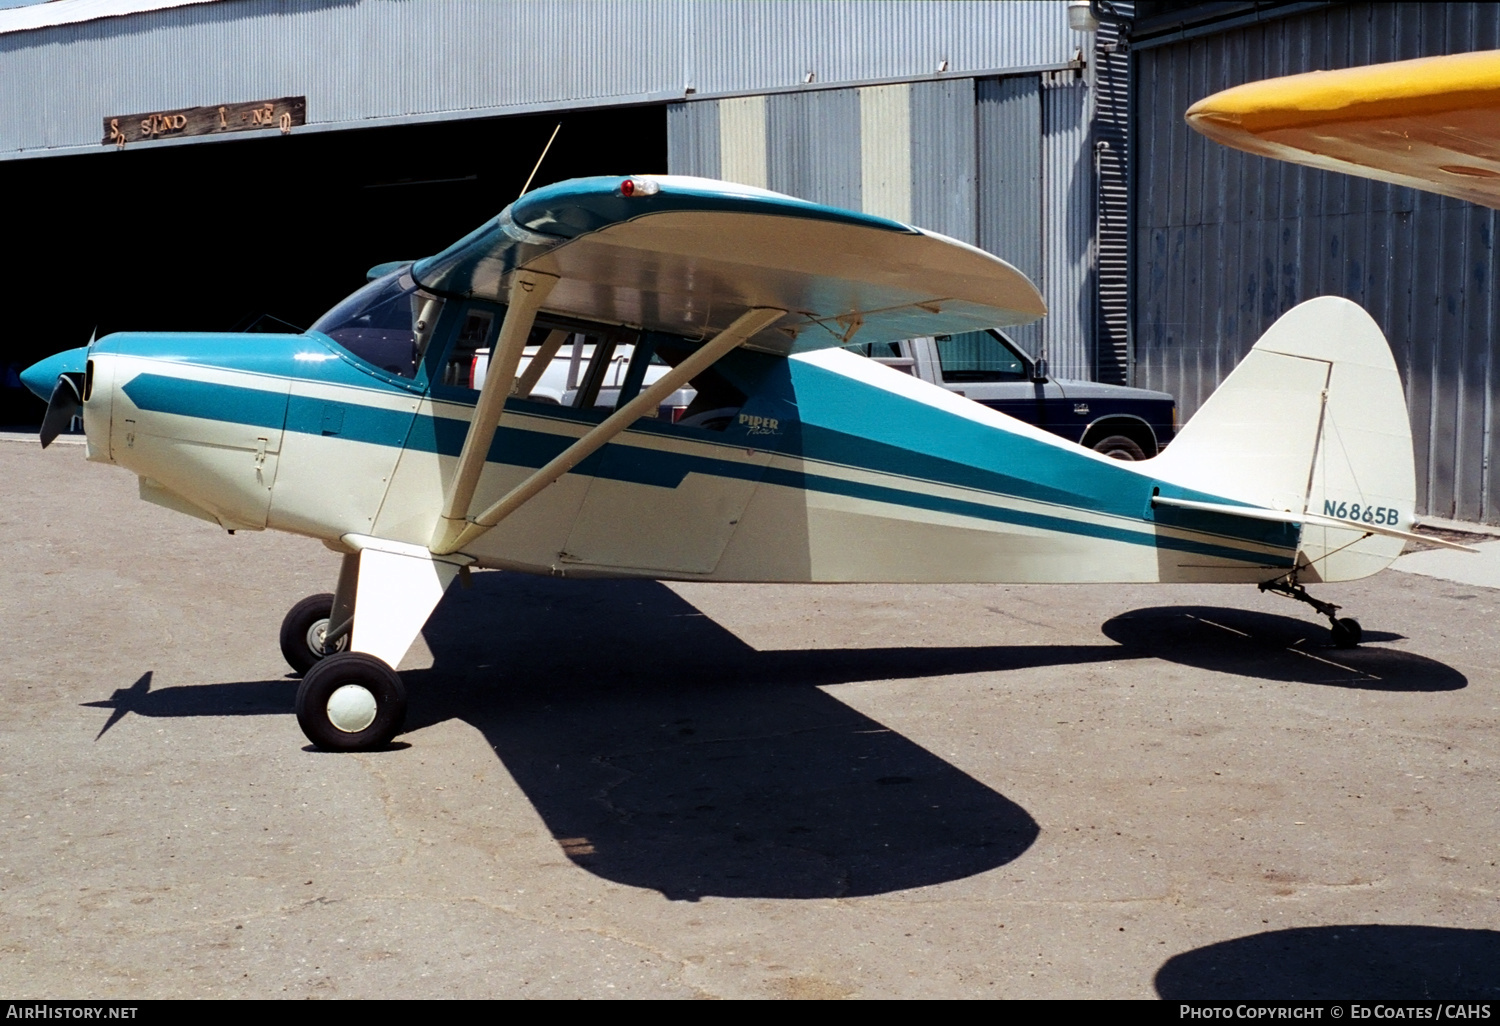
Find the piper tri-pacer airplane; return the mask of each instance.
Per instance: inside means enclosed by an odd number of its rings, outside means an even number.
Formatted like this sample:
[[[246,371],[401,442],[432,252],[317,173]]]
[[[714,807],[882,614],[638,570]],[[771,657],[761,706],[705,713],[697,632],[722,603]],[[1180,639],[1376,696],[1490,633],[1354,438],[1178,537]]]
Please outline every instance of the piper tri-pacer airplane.
[[[1140,463],[1114,461],[840,347],[1025,323],[1046,312],[1035,286],[1009,264],[974,247],[903,224],[722,182],[667,176],[575,179],[529,193],[451,248],[421,261],[373,269],[373,280],[300,335],[114,334],[33,365],[24,380],[49,399],[43,445],[82,410],[88,457],[137,473],[143,499],[237,530],[279,529],[315,537],[343,556],[335,591],[297,604],[282,624],[282,652],[304,676],[296,700],[299,723],[316,746],[349,751],[384,744],[401,728],[407,700],[396,667],[448,586],[473,565],[539,574],[746,582],[1244,582],[1302,599],[1329,616],[1337,644],[1356,644],[1360,626],[1304,592],[1302,582],[1352,580],[1384,569],[1413,535],[1413,451],[1400,380],[1382,332],[1358,306],[1335,297],[1310,300],[1278,320],[1160,457]],[[568,341],[587,341],[593,363],[571,408],[527,398],[542,372]],[[633,355],[614,410],[595,409],[601,369],[624,344]],[[697,395],[678,423],[655,417],[663,398],[688,385]],[[466,388],[478,350],[491,351],[481,391]]]

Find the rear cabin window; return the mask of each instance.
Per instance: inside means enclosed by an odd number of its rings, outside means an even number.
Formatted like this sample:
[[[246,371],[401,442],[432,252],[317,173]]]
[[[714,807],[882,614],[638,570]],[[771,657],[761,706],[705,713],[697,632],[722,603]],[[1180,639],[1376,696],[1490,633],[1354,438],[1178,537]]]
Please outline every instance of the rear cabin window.
[[[700,372],[688,385],[696,393],[687,407],[675,420],[676,424],[721,432],[731,425],[747,398],[745,393],[728,380],[716,367],[711,365]],[[693,352],[695,347],[664,342],[658,345],[656,351],[664,363],[675,366]]]
[[[455,341],[444,364],[442,383],[451,386],[476,389],[482,385],[485,369],[479,362],[482,356],[486,365],[496,314],[487,310],[470,310],[466,312]]]
[[[902,341],[886,342],[854,343],[844,346],[844,349],[869,358],[907,374],[915,375],[915,360],[905,352],[906,343]]]
[[[532,328],[516,368],[512,395],[579,408],[613,408],[625,366],[631,357],[634,333],[620,329],[574,330],[576,326],[540,317]],[[506,309],[472,306],[465,309],[442,361],[438,384],[452,388],[479,390],[485,385],[494,357]]]
[[[998,338],[988,331],[981,330],[949,335],[936,335],[935,341],[943,378],[948,382],[992,382],[1025,380],[1027,369],[1022,359]]]

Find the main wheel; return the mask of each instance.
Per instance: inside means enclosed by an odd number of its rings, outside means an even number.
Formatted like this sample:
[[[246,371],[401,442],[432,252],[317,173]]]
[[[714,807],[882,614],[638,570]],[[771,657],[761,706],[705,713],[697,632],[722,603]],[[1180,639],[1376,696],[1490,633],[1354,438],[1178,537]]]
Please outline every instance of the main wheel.
[[[1112,435],[1104,438],[1093,445],[1094,450],[1113,459],[1128,461],[1142,461],[1147,458],[1145,453],[1138,443],[1129,437],[1121,435]]]
[[[329,625],[334,599],[333,594],[319,594],[300,600],[286,615],[280,628],[280,648],[287,662],[296,672],[304,674],[325,656],[324,640]],[[347,645],[347,636],[335,648],[340,651]]]
[[[1358,645],[1362,637],[1362,630],[1358,621],[1347,617],[1334,620],[1331,626],[1331,633],[1334,646],[1338,648],[1352,648]]]
[[[381,746],[392,739],[404,723],[407,700],[401,677],[383,661],[364,653],[339,652],[325,657],[307,672],[297,692],[296,709],[299,726],[315,746],[328,751],[358,751]]]

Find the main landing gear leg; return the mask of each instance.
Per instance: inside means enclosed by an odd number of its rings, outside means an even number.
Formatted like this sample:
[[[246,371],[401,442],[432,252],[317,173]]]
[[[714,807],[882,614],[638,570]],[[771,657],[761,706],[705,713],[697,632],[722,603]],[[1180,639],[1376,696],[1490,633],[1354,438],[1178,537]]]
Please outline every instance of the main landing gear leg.
[[[305,674],[297,694],[296,709],[299,725],[312,744],[329,751],[356,751],[379,747],[389,742],[403,726],[408,699],[396,667],[467,558],[436,559],[423,547],[361,537],[357,556],[346,556],[338,596],[331,597],[330,620],[356,611],[346,651],[334,651],[315,662]],[[352,594],[345,600],[347,579],[352,578]],[[340,633],[349,628],[335,624]]]
[[[1339,618],[1335,615],[1341,607],[1313,598],[1298,581],[1293,573],[1284,577],[1262,582],[1258,586],[1260,591],[1278,593],[1311,606],[1321,614],[1329,618],[1333,644],[1339,648],[1352,648],[1358,645],[1362,636],[1361,626],[1357,620],[1349,617]]]

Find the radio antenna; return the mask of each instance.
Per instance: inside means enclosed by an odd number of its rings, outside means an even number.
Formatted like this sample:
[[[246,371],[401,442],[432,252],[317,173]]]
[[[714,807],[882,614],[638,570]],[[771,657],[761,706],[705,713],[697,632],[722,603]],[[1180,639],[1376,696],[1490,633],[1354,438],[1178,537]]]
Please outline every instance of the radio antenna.
[[[529,189],[530,185],[557,136],[561,127],[561,122],[558,122],[552,134],[537,161],[523,188],[517,198],[521,198]]]

